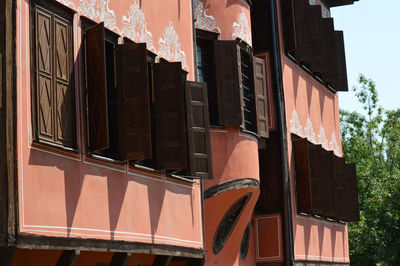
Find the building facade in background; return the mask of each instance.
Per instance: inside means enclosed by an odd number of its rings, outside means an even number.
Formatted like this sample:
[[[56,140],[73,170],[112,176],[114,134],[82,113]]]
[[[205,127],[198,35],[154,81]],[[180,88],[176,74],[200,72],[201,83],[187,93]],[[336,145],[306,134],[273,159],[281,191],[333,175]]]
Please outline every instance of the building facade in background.
[[[353,4],[352,0],[184,0],[153,1],[131,0],[5,0],[0,5],[0,59],[1,63],[0,134],[1,159],[0,202],[0,261],[5,265],[268,265],[350,264],[346,222],[359,220],[355,166],[342,159],[337,91],[348,91],[343,33],[334,29],[330,7]]]

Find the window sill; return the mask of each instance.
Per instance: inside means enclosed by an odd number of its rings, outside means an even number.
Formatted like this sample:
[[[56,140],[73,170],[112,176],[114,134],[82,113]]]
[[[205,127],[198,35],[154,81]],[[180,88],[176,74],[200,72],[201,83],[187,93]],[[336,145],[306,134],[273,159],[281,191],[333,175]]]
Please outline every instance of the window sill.
[[[112,163],[120,165],[123,165],[127,163],[124,161],[119,160],[103,156],[99,155],[98,155],[91,153],[92,154],[88,154],[91,158],[99,160],[109,162],[107,163]]]
[[[240,127],[240,131],[246,134],[248,134],[252,136],[257,138],[257,140],[260,140],[260,136],[256,133],[242,128],[243,127]]]
[[[70,156],[74,158],[78,158],[81,151],[77,148],[69,147],[54,143],[42,140],[34,140],[31,144],[32,147],[38,149],[66,156]]]

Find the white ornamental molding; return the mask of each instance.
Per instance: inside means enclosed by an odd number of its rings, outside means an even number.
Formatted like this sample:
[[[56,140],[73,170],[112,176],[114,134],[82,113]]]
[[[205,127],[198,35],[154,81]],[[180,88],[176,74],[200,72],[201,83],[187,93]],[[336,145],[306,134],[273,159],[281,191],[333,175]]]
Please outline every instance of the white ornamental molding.
[[[196,28],[197,28],[209,31],[215,31],[219,33],[221,33],[221,31],[217,25],[216,18],[210,15],[207,15],[207,9],[204,8],[204,4],[199,0],[194,0],[194,10],[195,24]]]
[[[315,144],[316,142],[316,134],[314,132],[313,126],[310,117],[308,117],[306,123],[306,127],[304,129],[304,136],[311,142]]]
[[[339,145],[338,147],[336,136],[334,132],[332,132],[330,144],[330,149],[334,151],[334,153],[338,156],[340,156]]]
[[[246,15],[245,10],[246,9],[242,8],[242,12],[239,15],[236,22],[233,23],[233,27],[234,33],[233,31],[232,37],[239,38],[244,41],[248,43],[247,44],[251,45],[251,28],[250,30],[249,20]]]
[[[147,28],[147,23],[145,19],[145,14],[141,9],[139,4],[139,0],[135,0],[134,4],[129,7],[128,16],[122,16],[122,22],[123,26],[121,34],[122,34],[134,41],[140,43],[146,43],[148,49],[156,53],[156,51],[153,42],[153,37],[151,32]]]
[[[73,0],[56,0],[59,2],[65,5],[66,6],[67,6],[75,10],[76,10],[76,6],[75,5],[72,1]]]
[[[181,62],[182,64],[182,68],[188,71],[188,67],[186,61],[186,57],[185,52],[181,50],[180,46],[179,37],[174,28],[174,23],[170,20],[169,25],[169,26],[165,28],[165,30],[163,34],[163,38],[159,38],[158,45],[159,43],[159,50],[158,54],[160,58],[163,58],[169,61]]]
[[[320,130],[318,136],[318,143],[320,143],[324,149],[328,150],[329,149],[329,145],[328,141],[326,137],[325,131],[321,123]]]
[[[78,8],[78,11],[83,15],[88,17],[93,20],[96,19],[100,21],[104,21],[105,27],[106,27],[110,30],[116,31],[119,32],[119,31],[116,25],[117,19],[114,11],[109,9],[109,4],[110,0],[80,0],[80,4]]]
[[[292,116],[290,120],[290,129],[291,133],[293,133],[301,137],[303,137],[303,129],[300,122],[296,109],[294,108],[292,112]]]

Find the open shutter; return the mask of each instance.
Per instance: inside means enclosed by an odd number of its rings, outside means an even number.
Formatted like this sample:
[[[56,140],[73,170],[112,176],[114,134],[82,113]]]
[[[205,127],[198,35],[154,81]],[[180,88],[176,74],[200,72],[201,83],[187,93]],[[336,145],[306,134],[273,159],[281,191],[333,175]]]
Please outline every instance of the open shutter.
[[[264,60],[253,56],[253,62],[254,84],[256,104],[257,128],[257,132],[260,137],[269,138],[268,117],[268,102],[266,86],[266,77],[265,64]]]
[[[194,176],[204,178],[212,178],[211,144],[210,142],[209,123],[207,92],[207,87],[206,83],[192,82],[185,82],[186,98],[187,121],[188,135],[189,160],[191,176]]]
[[[91,28],[86,31],[86,74],[87,90],[88,132],[88,147],[90,152],[92,152],[105,149],[109,147],[108,120],[107,96],[105,56],[104,21]]]
[[[295,168],[296,185],[297,203],[297,208],[299,212],[312,213],[311,194],[311,183],[310,170],[311,172],[309,161],[307,141],[306,139],[299,139],[292,142],[294,150]]]
[[[134,160],[151,159],[151,133],[150,122],[149,99],[147,51],[145,43],[137,44],[130,44],[118,45],[116,51],[117,83],[118,111],[118,153],[122,160]]]
[[[163,62],[155,64],[154,73],[154,92],[155,100],[154,104],[155,118],[156,151],[157,163],[164,169],[168,170],[187,169],[188,167],[187,142],[185,116],[185,108],[184,85],[183,74],[180,62],[174,63]]]
[[[334,173],[335,195],[335,218],[339,219],[340,220],[346,220],[346,216],[345,212],[347,207],[346,206],[346,200],[345,173],[345,161],[343,158],[335,157],[334,164]]]
[[[323,187],[322,194],[324,206],[323,207],[323,211],[322,215],[326,217],[334,218],[336,213],[335,212],[335,200],[336,192],[335,194],[334,171],[334,159],[335,155],[334,155],[333,151],[327,151],[321,147],[320,148],[321,152],[320,153],[321,174]]]
[[[347,71],[346,66],[345,52],[344,41],[343,32],[341,31],[335,31],[334,34],[336,52],[335,63],[334,61],[336,68],[336,81],[334,85],[335,89],[338,91],[348,91]]]
[[[281,0],[282,6],[283,30],[284,30],[284,40],[285,48],[286,52],[291,52],[295,50],[297,46],[296,39],[296,33],[295,35],[296,30],[295,26],[294,13],[293,0],[283,0],[282,2]]]
[[[75,105],[73,98],[74,93],[71,86],[72,66],[71,58],[73,58],[71,40],[71,28],[69,22],[55,16],[54,20],[55,22],[55,82],[56,118],[56,141],[62,144],[73,146],[74,140],[75,125],[74,121],[75,113],[74,109]]]
[[[214,46],[215,62],[216,70],[217,90],[218,100],[219,120],[222,125],[242,125],[242,120],[240,94],[241,91],[240,86],[240,81],[239,77],[241,72],[240,69],[240,51],[235,41],[215,41]]]
[[[51,29],[51,13],[48,12],[42,9],[37,8],[35,14],[36,18],[36,41],[35,45],[36,49],[36,63],[35,67],[36,73],[36,80],[37,84],[36,87],[37,123],[38,138],[45,140],[53,141],[55,133],[54,130],[54,114],[53,110],[54,98],[52,87],[53,87],[53,59],[52,46],[53,32]]]

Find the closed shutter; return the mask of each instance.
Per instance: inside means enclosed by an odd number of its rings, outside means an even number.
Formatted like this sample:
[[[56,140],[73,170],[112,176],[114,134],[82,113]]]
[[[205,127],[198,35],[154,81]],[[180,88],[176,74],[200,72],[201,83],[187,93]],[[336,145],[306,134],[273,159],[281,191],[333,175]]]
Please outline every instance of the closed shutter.
[[[294,150],[295,168],[296,185],[297,199],[297,208],[299,212],[312,213],[311,194],[311,184],[310,173],[311,169],[310,168],[308,152],[307,141],[306,139],[297,139],[292,142]]]
[[[323,179],[322,182],[323,186],[323,190],[321,192],[323,198],[324,206],[322,216],[327,217],[334,218],[336,213],[335,212],[335,200],[336,192],[335,194],[334,171],[334,160],[335,154],[331,151],[327,151],[320,147],[321,152],[320,153],[320,163],[322,167],[322,171],[321,175]]]
[[[310,173],[311,193],[311,201],[312,209],[310,213],[323,216],[325,209],[325,195],[324,191],[325,187],[325,170],[324,166],[321,162],[321,149],[322,149],[320,145],[314,145],[307,141],[308,156]]]
[[[207,87],[206,83],[192,82],[185,82],[187,119],[188,137],[189,157],[190,171],[192,176],[204,178],[212,178],[212,171],[211,148],[209,128],[208,99],[207,101]]]
[[[241,99],[240,92],[241,94],[240,83],[240,51],[235,41],[215,41],[214,45],[215,62],[216,70],[217,90],[218,100],[219,120],[222,125],[242,125]]]
[[[335,31],[334,34],[336,53],[335,61],[334,61],[336,68],[336,75],[337,73],[336,80],[334,86],[337,91],[348,91],[347,71],[346,66],[345,51],[343,33],[342,31]]]
[[[154,104],[155,118],[156,154],[157,163],[164,169],[169,170],[188,169],[187,143],[185,117],[185,108],[184,85],[183,74],[180,62],[174,63],[163,62],[155,64],[154,71],[154,92],[155,100]]]
[[[344,183],[345,185],[345,196],[346,206],[345,211],[346,221],[350,222],[359,221],[360,219],[359,213],[358,192],[356,172],[356,165],[352,163],[350,164],[346,163],[344,167],[345,177]]]
[[[105,149],[109,147],[108,120],[107,96],[105,56],[104,26],[104,22],[96,25],[86,31],[86,70],[88,117],[88,147],[90,152],[93,152]]]
[[[266,78],[265,64],[264,60],[253,56],[253,63],[254,83],[255,97],[256,101],[255,105],[256,105],[257,128],[257,132],[260,137],[269,138],[268,119],[268,102],[266,86]]]
[[[345,173],[345,160],[342,158],[335,157],[334,164],[334,173],[335,195],[335,218],[339,219],[340,220],[346,220],[346,204],[347,204],[346,200]]]
[[[38,122],[37,129],[39,139],[54,141],[55,129],[54,114],[53,110],[54,98],[52,87],[53,79],[53,59],[52,46],[53,33],[51,29],[51,13],[48,12],[42,9],[37,8],[35,13],[36,19],[36,76],[36,86],[37,124]]]
[[[285,48],[286,52],[293,52],[296,48],[297,44],[296,43],[296,37],[295,33],[296,31],[294,18],[293,5],[293,0],[283,0],[282,2],[281,0],[282,6],[283,27],[284,33],[284,40]]]
[[[119,143],[118,152],[122,160],[136,160],[151,159],[151,137],[150,120],[149,99],[148,76],[147,50],[145,43],[137,44],[130,44],[118,45],[116,52],[117,81],[118,113],[118,145]]]
[[[56,135],[56,141],[62,144],[73,146],[74,140],[74,135],[75,127],[74,123],[75,111],[75,106],[72,87],[72,65],[71,58],[73,58],[72,51],[71,38],[70,40],[71,32],[70,23],[55,16],[55,77],[56,121],[57,134]]]

